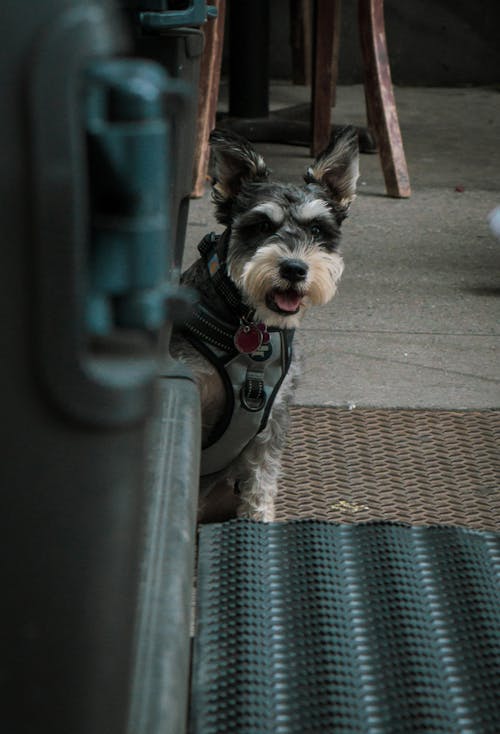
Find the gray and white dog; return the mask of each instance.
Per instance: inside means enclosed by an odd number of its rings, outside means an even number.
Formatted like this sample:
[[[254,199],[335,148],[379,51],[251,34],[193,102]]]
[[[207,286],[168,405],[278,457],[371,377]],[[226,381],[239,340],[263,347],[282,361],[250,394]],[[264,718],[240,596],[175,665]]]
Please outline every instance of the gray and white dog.
[[[221,493],[234,492],[239,496],[239,515],[265,521],[272,521],[288,417],[288,408],[299,371],[299,359],[292,360],[292,337],[307,307],[325,304],[333,297],[344,266],[339,250],[341,224],[355,196],[355,186],[359,174],[357,133],[353,127],[337,128],[327,149],[306,169],[304,185],[268,182],[269,171],[263,159],[245,140],[230,132],[217,130],[210,135],[215,169],[213,193],[217,219],[226,228],[222,235],[209,234],[199,245],[201,257],[183,274],[182,283],[197,290],[199,301],[188,320],[172,339],[172,354],[190,365],[200,392],[202,408],[202,463],[201,500],[210,503]]]

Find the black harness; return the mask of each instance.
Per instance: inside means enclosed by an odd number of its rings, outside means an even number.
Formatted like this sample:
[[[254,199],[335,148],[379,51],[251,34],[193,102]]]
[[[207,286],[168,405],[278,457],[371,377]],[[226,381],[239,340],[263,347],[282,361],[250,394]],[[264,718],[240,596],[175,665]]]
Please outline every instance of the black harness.
[[[294,330],[267,327],[263,324],[254,321],[254,311],[242,301],[240,293],[227,274],[226,263],[228,232],[221,236],[211,233],[204,238],[198,247],[208,272],[214,291],[225,306],[224,313],[215,313],[214,308],[203,295],[183,325],[184,336],[216,367],[224,385],[226,397],[224,413],[210,435],[202,451],[201,474],[206,475],[222,470],[237,457],[254,437],[266,427],[274,400],[291,364]]]

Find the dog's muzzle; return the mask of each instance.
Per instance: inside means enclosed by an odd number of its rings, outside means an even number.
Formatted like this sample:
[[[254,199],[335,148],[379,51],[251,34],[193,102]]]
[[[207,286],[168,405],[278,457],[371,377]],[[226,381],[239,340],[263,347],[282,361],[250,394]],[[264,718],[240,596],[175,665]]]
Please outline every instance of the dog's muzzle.
[[[293,315],[299,312],[304,296],[306,295],[301,286],[307,277],[308,271],[308,266],[303,260],[292,258],[288,258],[283,260],[279,265],[279,274],[281,278],[289,283],[289,286],[284,288],[274,288],[266,295],[266,305],[269,309],[282,315]]]

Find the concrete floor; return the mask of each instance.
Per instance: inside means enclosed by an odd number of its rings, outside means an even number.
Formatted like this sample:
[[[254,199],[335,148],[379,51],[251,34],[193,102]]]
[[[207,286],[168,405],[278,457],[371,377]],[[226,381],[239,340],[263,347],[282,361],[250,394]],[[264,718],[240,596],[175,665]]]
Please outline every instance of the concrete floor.
[[[398,109],[413,193],[408,201],[386,198],[378,156],[362,155],[358,197],[344,226],[343,250],[346,267],[336,299],[329,305],[308,314],[297,337],[307,352],[306,370],[297,395],[297,403],[313,405],[479,409],[500,408],[500,242],[489,231],[487,214],[500,203],[500,93],[492,89],[396,89]],[[306,148],[272,144],[257,144],[277,179],[299,181],[310,159]],[[214,219],[208,191],[202,199],[191,201],[186,247],[186,264],[194,259],[196,245],[208,230],[221,231]],[[340,87],[334,121],[364,125],[363,87]],[[271,87],[271,102],[276,107],[306,102],[309,90],[280,83]]]

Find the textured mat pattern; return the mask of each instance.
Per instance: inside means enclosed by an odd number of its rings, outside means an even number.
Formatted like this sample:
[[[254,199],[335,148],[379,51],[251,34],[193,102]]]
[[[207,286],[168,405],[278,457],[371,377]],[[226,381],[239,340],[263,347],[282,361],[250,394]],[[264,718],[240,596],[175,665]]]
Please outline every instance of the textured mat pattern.
[[[195,641],[192,701],[192,734],[334,734],[408,734],[430,732],[445,734],[498,734],[500,718],[500,536],[455,528],[412,528],[390,524],[340,525],[310,521],[266,525],[242,520],[201,528],[197,634]]]
[[[276,507],[279,520],[305,517],[342,522],[387,520],[418,524],[441,524],[466,526],[489,530],[500,530],[500,411],[449,411],[348,409],[294,406],[288,440],[283,462],[284,474]]]

